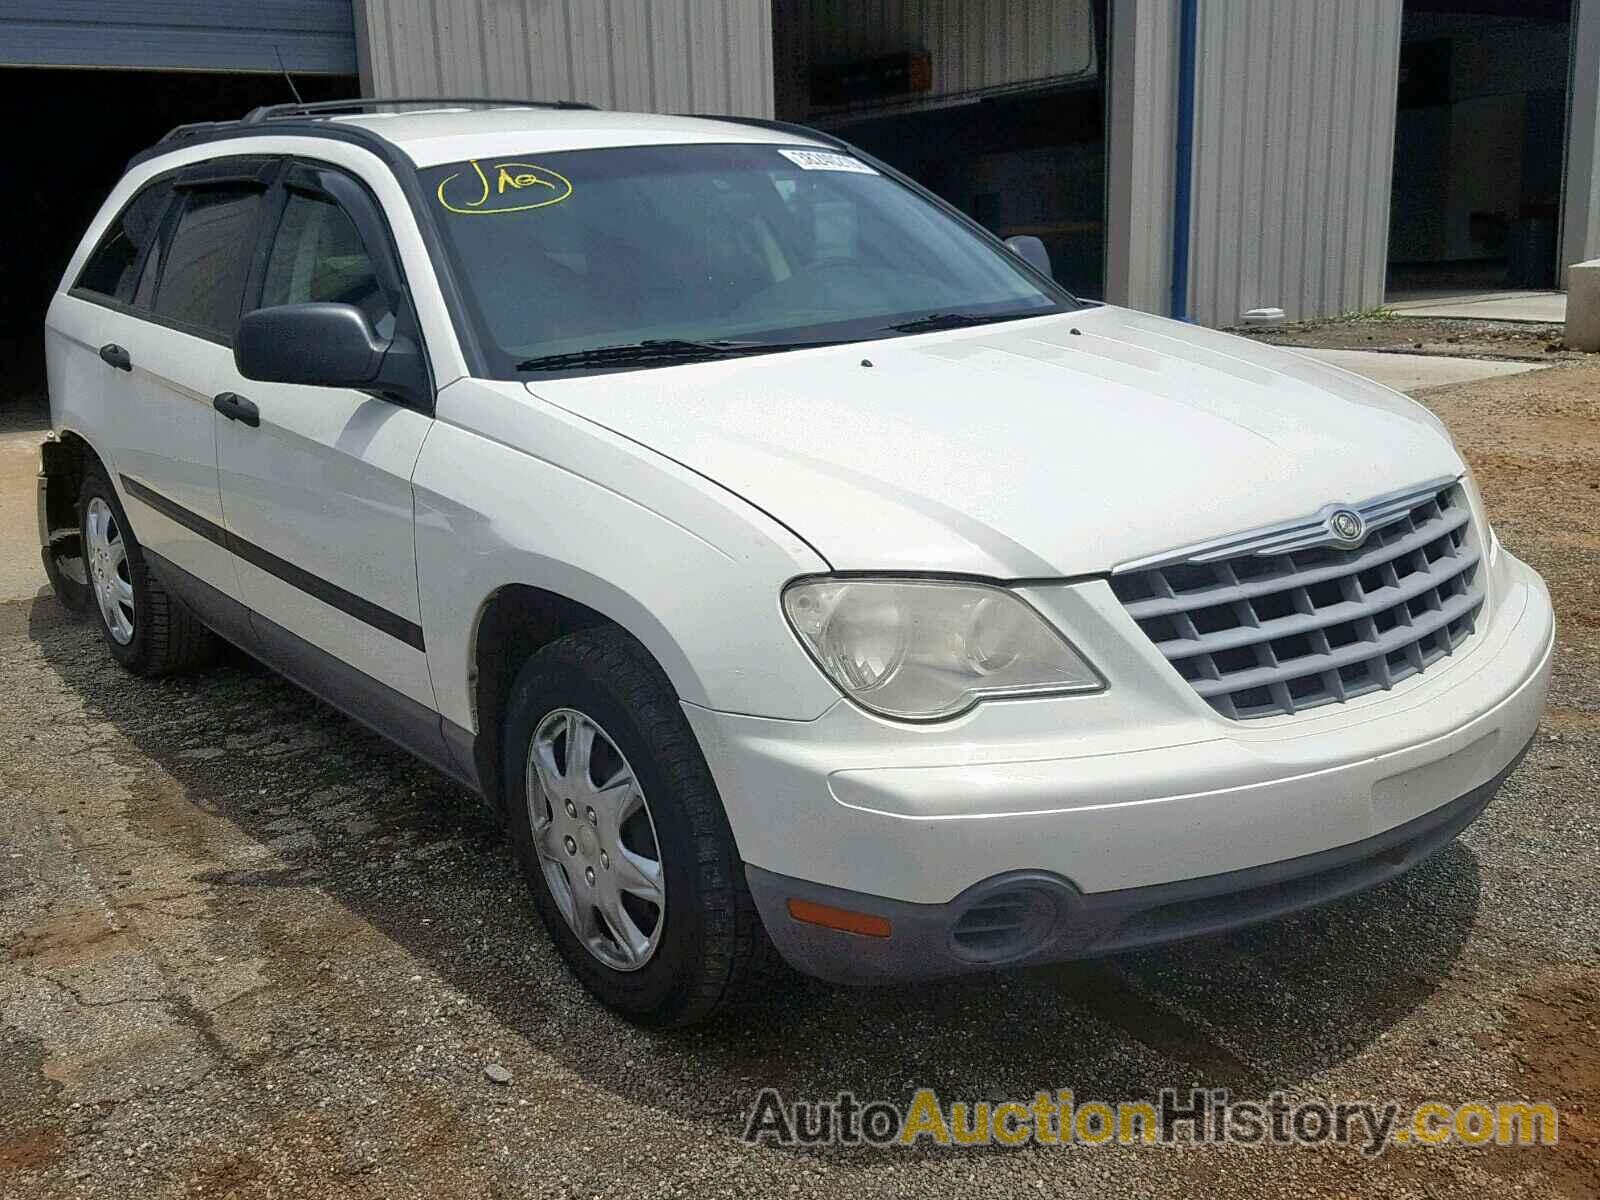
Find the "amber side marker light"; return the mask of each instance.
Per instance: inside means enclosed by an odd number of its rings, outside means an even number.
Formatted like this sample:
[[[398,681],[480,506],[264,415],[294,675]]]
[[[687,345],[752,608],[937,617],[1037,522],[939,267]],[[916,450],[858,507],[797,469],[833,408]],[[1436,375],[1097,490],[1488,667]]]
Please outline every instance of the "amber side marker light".
[[[787,903],[789,915],[796,921],[869,937],[886,938],[892,933],[890,920],[879,916],[851,911],[800,899],[790,898]]]

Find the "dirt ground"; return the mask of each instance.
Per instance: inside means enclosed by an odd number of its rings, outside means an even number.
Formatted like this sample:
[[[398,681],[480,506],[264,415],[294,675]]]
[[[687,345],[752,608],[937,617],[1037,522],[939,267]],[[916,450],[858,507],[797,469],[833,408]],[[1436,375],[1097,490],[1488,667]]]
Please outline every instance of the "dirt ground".
[[[1550,580],[1561,624],[1549,720],[1519,772],[1461,841],[1390,886],[1288,921],[1184,946],[931,988],[853,992],[796,980],[761,1008],[709,1028],[669,1035],[642,1033],[596,1009],[563,971],[522,896],[503,838],[464,793],[296,689],[238,658],[200,676],[151,683],[130,678],[49,598],[0,604],[0,1196],[34,1197],[963,1195],[1589,1197],[1600,1193],[1600,395],[1600,366],[1563,363],[1554,369],[1424,393],[1471,459],[1504,542]],[[738,1135],[759,1088],[774,1085],[792,1099],[854,1092],[903,1102],[921,1085],[950,1098],[993,1099],[1071,1087],[1080,1098],[1138,1099],[1190,1084],[1344,1100],[1550,1099],[1564,1115],[1560,1146],[1530,1149],[1396,1148],[1371,1161],[1348,1149],[791,1150],[745,1145]],[[491,1062],[511,1072],[504,1086],[484,1076]]]
[[[1275,327],[1239,328],[1232,331],[1272,344],[1515,360],[1538,360],[1542,362],[1582,362],[1586,355],[1565,348],[1562,325],[1480,320],[1409,317],[1402,312],[1379,310],[1379,314],[1338,320],[1295,323]]]

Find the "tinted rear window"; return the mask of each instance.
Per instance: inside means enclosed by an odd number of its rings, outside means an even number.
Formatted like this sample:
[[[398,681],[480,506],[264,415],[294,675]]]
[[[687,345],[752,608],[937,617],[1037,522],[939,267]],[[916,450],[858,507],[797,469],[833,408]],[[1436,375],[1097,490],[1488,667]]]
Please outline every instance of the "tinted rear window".
[[[135,279],[141,256],[156,234],[172,192],[171,180],[161,180],[148,185],[137,194],[114,220],[79,276],[75,287],[124,303],[133,302]]]
[[[238,322],[245,279],[254,245],[263,195],[259,187],[221,186],[187,190],[179,194],[182,208],[165,257],[154,306],[156,316],[231,340]]]

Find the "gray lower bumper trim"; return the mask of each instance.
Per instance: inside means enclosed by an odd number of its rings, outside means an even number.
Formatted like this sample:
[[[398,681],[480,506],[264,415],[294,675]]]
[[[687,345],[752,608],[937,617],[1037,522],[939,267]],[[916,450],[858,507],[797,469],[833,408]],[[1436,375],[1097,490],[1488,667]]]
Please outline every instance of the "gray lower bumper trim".
[[[902,982],[1101,955],[1154,944],[1227,931],[1279,917],[1368,889],[1406,872],[1454,840],[1480,814],[1526,752],[1526,746],[1494,779],[1432,812],[1360,842],[1280,862],[1200,878],[1109,892],[1082,893],[1060,876],[1046,871],[1013,871],[979,882],[948,903],[931,905],[892,900],[791,878],[746,865],[748,883],[768,932],[784,957],[800,971],[832,982],[858,984]],[[794,921],[786,907],[791,897],[889,918],[893,933],[887,938],[866,937]],[[990,933],[998,921],[1006,931]]]

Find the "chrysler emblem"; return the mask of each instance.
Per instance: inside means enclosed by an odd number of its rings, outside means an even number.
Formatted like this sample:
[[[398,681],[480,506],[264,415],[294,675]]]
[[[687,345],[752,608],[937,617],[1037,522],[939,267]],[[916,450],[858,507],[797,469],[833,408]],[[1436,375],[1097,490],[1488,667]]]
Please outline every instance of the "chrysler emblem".
[[[1328,521],[1329,527],[1336,540],[1345,545],[1353,547],[1361,542],[1364,532],[1364,521],[1358,513],[1350,509],[1338,509],[1331,514]]]

